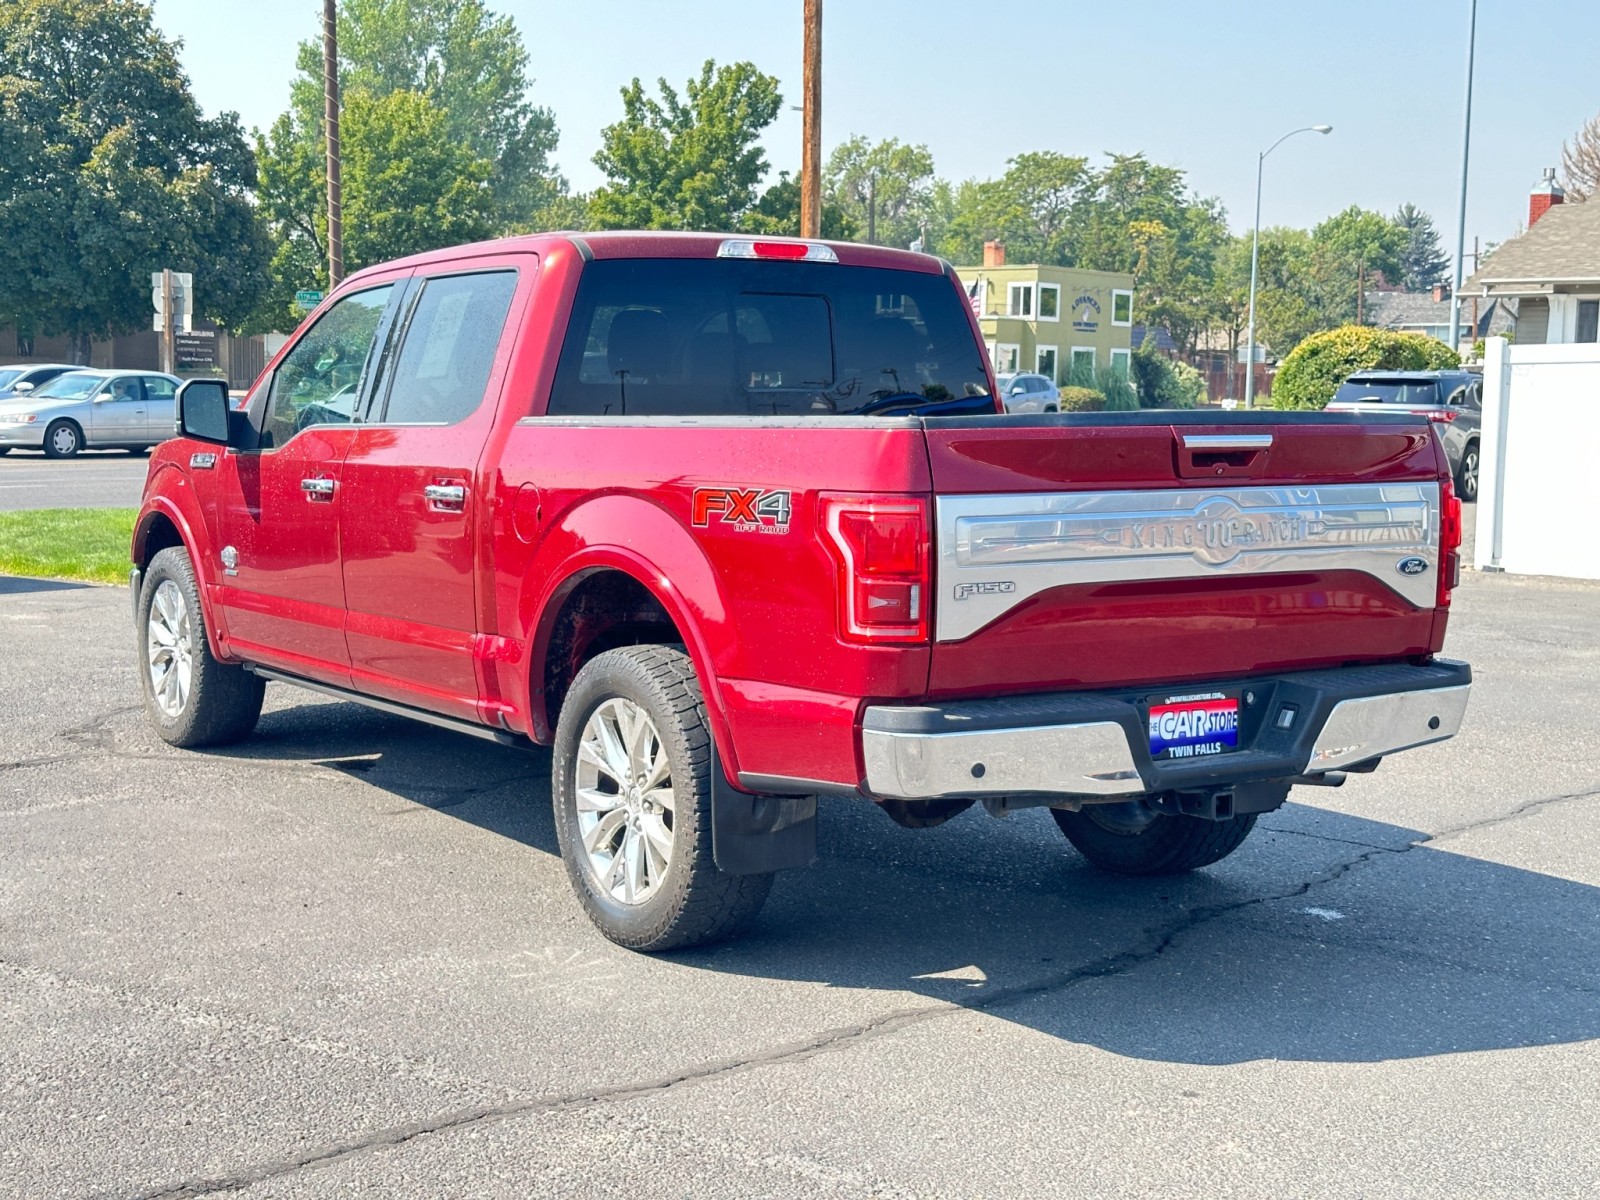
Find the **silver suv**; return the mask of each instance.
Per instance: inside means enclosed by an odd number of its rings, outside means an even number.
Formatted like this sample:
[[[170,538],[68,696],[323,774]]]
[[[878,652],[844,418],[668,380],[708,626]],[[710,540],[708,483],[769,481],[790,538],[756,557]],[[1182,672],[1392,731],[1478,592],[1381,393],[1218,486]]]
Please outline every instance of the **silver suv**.
[[[1393,371],[1371,370],[1352,373],[1340,387],[1327,407],[1327,412],[1375,410],[1413,412],[1427,417],[1434,425],[1444,446],[1455,481],[1457,493],[1463,501],[1475,501],[1478,493],[1482,399],[1482,381],[1479,375],[1465,371]]]

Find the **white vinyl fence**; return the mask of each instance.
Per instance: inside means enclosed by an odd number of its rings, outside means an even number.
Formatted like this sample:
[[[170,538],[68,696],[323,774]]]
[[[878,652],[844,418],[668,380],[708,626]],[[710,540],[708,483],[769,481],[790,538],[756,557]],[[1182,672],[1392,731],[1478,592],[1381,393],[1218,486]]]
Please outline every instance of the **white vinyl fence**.
[[[1600,344],[1515,345],[1493,337],[1486,343],[1482,454],[1474,559],[1477,569],[1600,580],[1600,535],[1595,522],[1596,493],[1600,486]]]

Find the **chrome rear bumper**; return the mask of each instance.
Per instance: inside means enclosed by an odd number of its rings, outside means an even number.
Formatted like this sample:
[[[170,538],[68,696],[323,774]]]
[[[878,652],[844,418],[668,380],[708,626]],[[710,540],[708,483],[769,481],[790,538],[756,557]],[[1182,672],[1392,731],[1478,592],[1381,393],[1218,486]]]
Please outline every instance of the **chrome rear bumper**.
[[[1458,732],[1470,693],[1471,673],[1468,665],[1439,659],[1433,664],[1348,668],[1211,684],[1181,685],[1186,690],[1228,689],[1243,692],[1238,749],[1232,753],[1173,762],[1153,760],[1149,752],[1147,699],[1154,692],[1057,694],[910,707],[876,706],[866,709],[862,733],[866,792],[882,800],[1007,795],[1057,795],[1093,799],[1287,779],[1357,766],[1395,752],[1446,739]],[[1286,709],[1292,712],[1289,726],[1277,725]]]

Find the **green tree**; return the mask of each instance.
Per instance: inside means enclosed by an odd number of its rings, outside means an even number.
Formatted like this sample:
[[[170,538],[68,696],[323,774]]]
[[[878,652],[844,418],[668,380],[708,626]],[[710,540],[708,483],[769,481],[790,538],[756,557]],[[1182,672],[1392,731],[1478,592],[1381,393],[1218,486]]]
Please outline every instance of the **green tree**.
[[[707,59],[698,78],[689,80],[682,97],[663,79],[659,80],[660,100],[647,95],[638,78],[622,90],[624,118],[602,131],[602,148],[593,158],[609,180],[590,196],[589,221],[594,228],[732,230],[757,202],[759,185],[769,166],[758,139],[780,112],[782,101],[776,78],[762,74],[752,63],[742,62],[719,68]]]
[[[927,146],[903,144],[895,138],[875,144],[857,135],[838,146],[831,153],[823,173],[822,190],[826,202],[836,205],[855,226],[862,241],[871,237],[879,245],[906,248],[928,228],[930,241],[937,241],[934,201],[934,162]]]
[[[559,137],[551,110],[530,101],[529,57],[512,18],[493,14],[481,0],[339,0],[340,88],[346,97],[360,92],[379,101],[397,91],[424,95],[440,113],[448,138],[491,167],[488,181],[497,232],[546,227],[544,209],[559,202],[567,186],[550,161]],[[320,138],[323,109],[322,44],[315,39],[301,42],[297,56],[298,73],[290,88],[295,127]]]
[[[956,261],[975,262],[980,260],[982,243],[995,238],[1005,243],[1009,259],[1018,262],[1065,266],[1076,259],[1074,205],[1090,176],[1087,159],[1050,152],[1032,152],[1010,159],[1006,173],[998,180],[962,183],[954,192],[941,250]]]
[[[1450,259],[1443,250],[1432,217],[1414,205],[1406,202],[1397,212],[1393,221],[1405,237],[1399,260],[1400,282],[1408,292],[1426,292],[1449,277]]]
[[[780,172],[778,180],[764,191],[755,205],[741,216],[738,226],[739,231],[764,235],[800,236],[800,187],[787,172]],[[821,213],[821,235],[824,239],[840,241],[854,240],[859,233],[854,224],[838,205],[825,201]]]
[[[1341,382],[1354,371],[1366,369],[1410,370],[1447,369],[1459,366],[1459,356],[1443,343],[1420,334],[1349,325],[1307,337],[1284,359],[1273,385],[1271,403],[1279,409],[1322,409],[1331,400]]]
[[[177,59],[177,46],[155,31],[148,6],[131,0],[8,0],[0,10],[0,324],[35,333],[71,335],[79,361],[87,361],[90,340],[149,327],[151,272],[167,267],[195,274],[196,311],[230,327],[245,318],[265,285],[268,244],[250,197],[257,168],[234,113],[202,117]]]

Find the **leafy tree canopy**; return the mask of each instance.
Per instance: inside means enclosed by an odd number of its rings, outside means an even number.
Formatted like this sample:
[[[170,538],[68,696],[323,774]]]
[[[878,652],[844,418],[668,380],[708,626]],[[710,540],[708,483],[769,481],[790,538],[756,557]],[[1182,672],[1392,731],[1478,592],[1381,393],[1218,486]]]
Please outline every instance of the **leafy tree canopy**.
[[[863,137],[855,136],[833,149],[823,171],[822,190],[826,202],[837,206],[856,227],[858,239],[865,240],[871,230],[877,244],[904,249],[920,237],[924,227],[933,224],[934,161],[927,145],[909,145],[893,139],[873,144]],[[871,208],[875,198],[875,217]]]
[[[177,46],[155,31],[148,6],[131,0],[8,0],[0,9],[0,323],[32,332],[73,335],[80,358],[86,359],[89,340],[146,328],[151,318],[149,273],[166,267],[195,274],[196,311],[231,326],[244,318],[264,286],[268,244],[250,197],[257,167],[234,114],[202,117],[177,60]]]
[[[638,78],[622,90],[624,117],[602,131],[602,147],[593,159],[609,179],[590,196],[588,219],[594,228],[732,230],[757,203],[759,186],[769,165],[758,139],[782,109],[778,81],[745,61],[722,67],[707,59],[698,77],[687,82],[682,96],[663,79],[658,81],[660,99],[648,95]]]
[[[1393,221],[1406,238],[1400,255],[1400,283],[1408,292],[1424,292],[1448,279],[1451,261],[1443,250],[1432,217],[1412,204],[1406,202],[1397,212]]]

